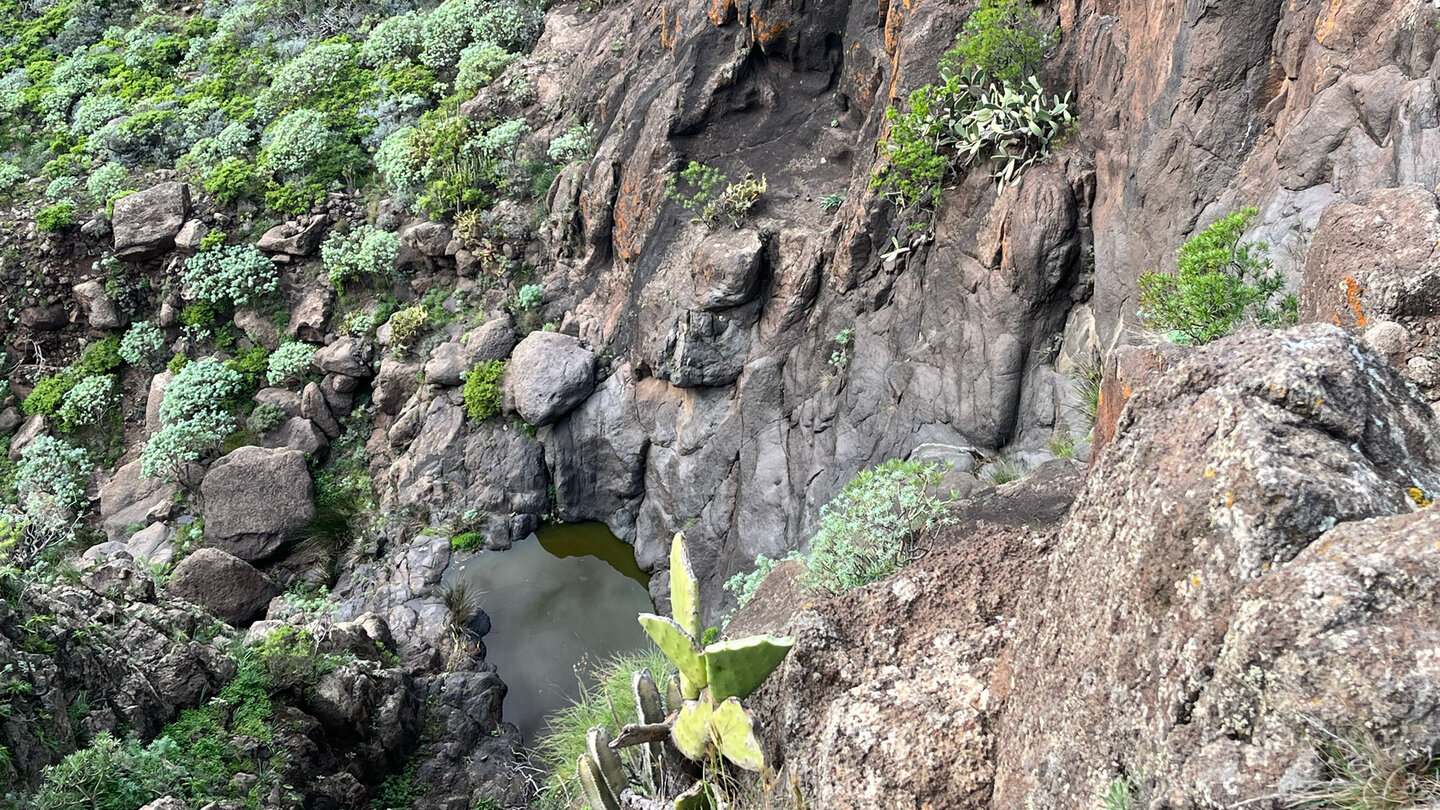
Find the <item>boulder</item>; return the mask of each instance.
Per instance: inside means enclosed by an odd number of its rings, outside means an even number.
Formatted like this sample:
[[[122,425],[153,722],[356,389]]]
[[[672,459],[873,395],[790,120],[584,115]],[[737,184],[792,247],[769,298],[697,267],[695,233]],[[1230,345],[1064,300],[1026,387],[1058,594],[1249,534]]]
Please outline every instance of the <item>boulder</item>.
[[[125,550],[136,560],[155,565],[164,565],[170,563],[174,556],[175,548],[171,539],[175,532],[164,523],[155,522],[131,536],[125,544]]]
[[[749,352],[749,340],[744,329],[729,318],[706,312],[687,311],[676,319],[658,363],[657,375],[678,387],[715,387],[729,385],[739,377]]]
[[[290,534],[314,515],[313,489],[304,454],[296,450],[245,446],[231,452],[214,463],[200,484],[205,506],[205,537],[208,544],[248,561],[265,559],[280,549]]]
[[[38,331],[58,331],[66,327],[69,323],[69,316],[64,306],[58,303],[47,306],[34,306],[23,309],[20,313],[20,322],[22,326]]]
[[[258,404],[272,404],[278,407],[290,417],[300,416],[301,407],[301,395],[297,392],[285,388],[275,387],[261,389],[254,395],[253,400]]]
[[[373,349],[368,343],[355,337],[347,336],[317,350],[314,356],[313,363],[321,372],[345,375],[350,377],[367,379],[373,375],[371,364]]]
[[[446,249],[451,239],[451,233],[448,227],[440,223],[425,221],[406,228],[400,234],[403,245],[428,258],[438,258],[446,255]]]
[[[333,294],[328,290],[321,288],[311,288],[306,291],[298,303],[294,305],[287,331],[289,337],[321,344],[325,338],[326,328],[333,309]]]
[[[155,478],[144,477],[141,471],[141,462],[137,459],[117,469],[114,475],[99,488],[102,525],[107,537],[113,541],[127,541],[137,526],[143,527],[152,522],[151,514],[169,509],[179,488]]]
[[[317,383],[312,382],[306,385],[301,394],[301,416],[315,423],[325,435],[332,439],[338,438],[341,434],[341,427],[334,417],[324,394]]]
[[[108,330],[119,328],[122,324],[122,319],[113,301],[107,293],[102,283],[93,279],[73,286],[72,291],[91,328]]]
[[[425,384],[449,387],[459,386],[471,365],[466,348],[460,341],[456,340],[440,344],[432,350],[424,367]]]
[[[593,352],[582,345],[577,338],[553,332],[536,331],[532,333],[517,345],[507,366],[504,382],[504,396],[507,409],[517,412],[530,424],[538,427],[555,422],[585,400],[595,388],[595,360]]]
[[[270,318],[254,308],[244,307],[236,310],[233,317],[234,324],[239,328],[256,344],[272,351],[280,344],[280,336],[279,331]]]
[[[306,455],[315,455],[329,446],[329,441],[325,434],[310,420],[302,417],[292,417],[277,429],[265,436],[260,445],[267,448],[285,448],[298,451]]]
[[[1379,321],[1369,326],[1365,331],[1363,337],[1366,344],[1373,350],[1382,355],[1393,358],[1402,354],[1406,349],[1410,339],[1408,331],[1404,326],[1393,321]]]
[[[140,808],[140,810],[192,810],[184,801],[177,798],[167,796],[156,800]]]
[[[162,183],[116,200],[113,213],[114,248],[116,257],[128,260],[136,260],[152,257],[174,247],[176,236],[184,225],[191,206],[189,188],[186,184],[172,181]]]
[[[145,412],[145,428],[147,435],[152,435],[161,428],[160,411],[165,389],[175,377],[176,373],[167,370],[154,375],[150,381],[147,396]]]
[[[155,595],[155,583],[152,577],[138,566],[128,555],[120,554],[111,556],[103,562],[90,568],[81,577],[81,584],[96,594],[132,602],[152,602]]]
[[[12,406],[0,408],[0,436],[8,435],[14,432],[25,420],[19,408]]]
[[[381,362],[378,374],[372,383],[372,398],[375,405],[382,413],[394,415],[419,387],[422,367],[419,363],[407,362],[386,356]]]
[[[218,548],[201,548],[189,554],[175,569],[167,587],[169,594],[204,607],[220,619],[234,626],[242,626],[262,616],[268,603],[281,592],[278,586],[248,563]]]
[[[737,230],[721,229],[711,233],[695,252],[693,259],[694,307],[701,310],[718,310],[737,306],[750,300],[756,295],[764,248],[764,244],[753,230]]]
[[[45,418],[40,414],[35,414],[24,421],[12,437],[8,456],[11,461],[19,461],[24,450],[40,436],[46,433],[48,428]]]
[[[174,238],[175,247],[183,252],[192,253],[198,252],[205,238],[209,232],[209,227],[200,221],[192,219],[186,222]]]
[[[513,321],[508,313],[490,319],[465,334],[462,339],[465,344],[471,364],[493,360],[503,360],[508,357],[516,344]]]
[[[275,226],[266,231],[257,242],[256,247],[263,252],[274,254],[278,253],[298,257],[308,256],[317,249],[324,234],[327,221],[324,216],[317,216],[304,221],[289,221]]]

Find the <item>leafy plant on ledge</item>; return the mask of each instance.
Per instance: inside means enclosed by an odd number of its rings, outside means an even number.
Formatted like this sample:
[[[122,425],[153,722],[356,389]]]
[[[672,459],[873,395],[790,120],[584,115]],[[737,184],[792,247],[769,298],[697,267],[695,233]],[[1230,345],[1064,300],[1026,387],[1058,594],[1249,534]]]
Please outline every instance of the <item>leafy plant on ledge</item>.
[[[666,195],[696,214],[693,223],[702,223],[713,230],[722,222],[727,222],[735,229],[740,228],[751,211],[768,189],[768,182],[763,175],[758,180],[750,176],[736,183],[730,183],[728,177],[714,168],[691,160],[687,167],[677,175],[668,176]]]
[[[626,726],[613,742],[602,726],[590,728],[586,753],[577,759],[577,772],[587,800],[593,810],[619,810],[618,797],[630,784],[617,748],[645,745],[645,772],[651,792],[670,795],[677,810],[730,806],[728,765],[762,774],[767,771],[766,759],[755,734],[753,718],[741,704],[783,660],[793,645],[793,638],[762,635],[703,645],[697,582],[686,551],[682,533],[673,538],[670,560],[672,618],[642,613],[638,621],[680,674],[667,684],[665,701],[648,672],[636,672],[632,682],[640,723]],[[701,777],[678,791],[666,791],[663,763],[669,752],[676,752],[700,768]]]

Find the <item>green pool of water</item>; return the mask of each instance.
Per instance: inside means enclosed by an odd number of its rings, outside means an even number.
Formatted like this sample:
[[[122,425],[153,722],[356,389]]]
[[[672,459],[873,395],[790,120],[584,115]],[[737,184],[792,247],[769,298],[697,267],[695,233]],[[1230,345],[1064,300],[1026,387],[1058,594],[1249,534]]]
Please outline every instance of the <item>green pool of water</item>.
[[[447,574],[447,582],[466,582],[492,620],[492,631],[484,638],[488,660],[496,665],[509,690],[504,705],[504,718],[519,727],[527,742],[533,742],[544,728],[545,718],[578,696],[577,668],[587,670],[608,655],[640,649],[648,643],[635,615],[653,610],[648,594],[648,578],[635,563],[632,548],[614,536],[603,523],[593,523],[549,525],[505,551],[485,551],[459,559]]]

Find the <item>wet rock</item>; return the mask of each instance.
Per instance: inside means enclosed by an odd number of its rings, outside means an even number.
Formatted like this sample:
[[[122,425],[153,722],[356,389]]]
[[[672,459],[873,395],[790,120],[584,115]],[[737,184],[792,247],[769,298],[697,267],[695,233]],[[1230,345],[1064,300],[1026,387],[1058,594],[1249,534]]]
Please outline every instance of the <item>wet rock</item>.
[[[201,548],[189,554],[175,569],[166,587],[169,594],[202,606],[226,623],[240,627],[263,615],[268,602],[280,593],[278,586],[246,562],[217,548]]]
[[[561,521],[599,520],[620,526],[632,519],[644,489],[645,454],[651,444],[632,406],[634,379],[628,366],[616,371],[567,419],[541,432],[539,437],[546,449],[546,457],[552,471],[555,496],[555,509]]]
[[[239,448],[215,462],[206,474],[201,485],[205,506],[205,535],[207,543],[247,561],[261,560],[275,553],[291,534],[314,515],[312,484],[303,453],[288,449],[271,449],[248,446]]]
[[[553,332],[536,331],[532,333],[517,345],[507,366],[504,383],[504,396],[507,409],[518,412],[528,423],[538,427],[553,423],[580,404],[595,389],[594,354],[574,337]]]
[[[152,257],[172,248],[190,212],[190,193],[187,184],[176,182],[165,182],[116,200],[112,217],[115,255],[120,259],[137,260]]]
[[[112,300],[106,292],[103,284],[95,279],[75,285],[72,290],[91,327],[97,329],[118,329],[122,324],[122,319]]]

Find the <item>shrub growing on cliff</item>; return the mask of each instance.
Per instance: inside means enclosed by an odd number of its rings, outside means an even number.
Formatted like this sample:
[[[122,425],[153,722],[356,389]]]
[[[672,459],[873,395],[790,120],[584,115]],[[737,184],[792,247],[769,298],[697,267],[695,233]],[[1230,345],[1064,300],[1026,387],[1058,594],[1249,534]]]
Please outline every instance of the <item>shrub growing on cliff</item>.
[[[391,270],[401,247],[400,238],[394,234],[365,224],[345,235],[334,231],[321,246],[321,253],[331,284],[338,289],[351,279],[369,276],[382,276]]]
[[[702,223],[713,229],[723,221],[738,229],[768,189],[768,183],[763,176],[759,179],[748,177],[736,183],[730,183],[727,176],[715,168],[691,160],[685,169],[667,177],[666,195],[697,215],[692,223]]]
[[[291,381],[301,379],[310,367],[317,350],[314,345],[298,341],[282,344],[268,357],[266,379],[270,386],[281,386]]]
[[[1057,33],[1041,26],[1039,11],[1026,0],[982,0],[979,6],[968,18],[952,49],[945,54],[941,65],[957,68],[964,64],[978,68],[995,81],[1018,83],[1036,75]]]
[[[115,378],[108,374],[97,374],[83,378],[67,392],[57,414],[61,429],[67,432],[98,423],[119,404],[119,393]]]
[[[17,493],[27,512],[34,513],[46,510],[39,508],[41,503],[53,504],[63,511],[78,511],[86,504],[85,487],[91,468],[89,454],[82,448],[74,447],[50,436],[40,435],[22,452],[19,466],[15,474]]]
[[[74,225],[76,221],[75,216],[76,206],[72,201],[66,200],[42,209],[36,213],[36,221],[37,227],[41,232],[53,233]]]
[[[182,279],[187,289],[196,296],[207,301],[218,303],[228,302],[237,306],[243,306],[273,293],[278,288],[278,272],[274,264],[251,245],[228,245],[200,252],[187,259]]]
[[[165,389],[160,408],[161,429],[151,436],[141,454],[142,474],[148,477],[183,481],[186,467],[195,462],[236,429],[237,423],[229,408],[229,401],[244,388],[244,378],[241,373],[212,358],[186,364]]]
[[[1242,234],[1259,209],[1247,208],[1223,217],[1186,242],[1179,251],[1177,275],[1149,272],[1140,276],[1140,316],[1147,327],[1163,331],[1173,343],[1204,344],[1229,334],[1242,323],[1274,328],[1296,322],[1299,307],[1293,294],[1274,300],[1284,286],[1284,278],[1264,255],[1265,243],[1241,243]]]
[[[800,557],[805,567],[799,577],[803,586],[819,594],[834,595],[883,579],[905,567],[923,550],[919,544],[924,532],[952,523],[943,500],[930,494],[944,472],[943,465],[893,460],[859,473],[821,511],[821,527],[811,539],[808,551]]]
[[[162,356],[165,343],[164,333],[157,327],[145,320],[132,325],[120,343],[119,352],[126,363],[143,370],[151,370]]]
[[[501,410],[502,394],[501,382],[505,369],[505,362],[500,360],[489,360],[474,367],[466,374],[463,394],[465,412],[472,421],[483,421],[499,414]]]

